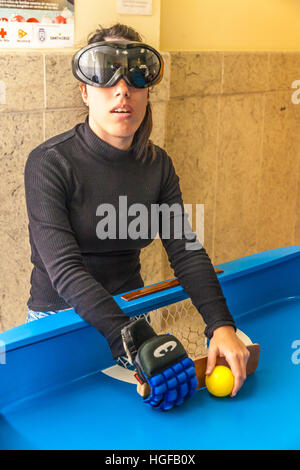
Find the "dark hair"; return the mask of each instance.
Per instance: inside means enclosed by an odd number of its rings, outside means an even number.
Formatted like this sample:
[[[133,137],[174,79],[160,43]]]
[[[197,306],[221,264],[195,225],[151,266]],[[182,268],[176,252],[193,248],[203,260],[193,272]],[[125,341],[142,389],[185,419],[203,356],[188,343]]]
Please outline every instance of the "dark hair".
[[[153,142],[149,139],[153,126],[151,103],[148,101],[144,118],[141,124],[135,133],[133,143],[135,150],[136,158],[145,161],[149,159],[154,160],[156,156],[156,150]],[[88,39],[88,44],[103,41],[109,38],[122,38],[133,41],[143,42],[141,35],[131,27],[118,23],[108,28],[104,28],[99,25],[95,32],[89,34]]]
[[[108,28],[104,28],[99,25],[95,32],[89,34],[88,39],[88,44],[103,41],[107,38],[123,38],[132,41],[143,42],[141,35],[131,27],[118,23]]]

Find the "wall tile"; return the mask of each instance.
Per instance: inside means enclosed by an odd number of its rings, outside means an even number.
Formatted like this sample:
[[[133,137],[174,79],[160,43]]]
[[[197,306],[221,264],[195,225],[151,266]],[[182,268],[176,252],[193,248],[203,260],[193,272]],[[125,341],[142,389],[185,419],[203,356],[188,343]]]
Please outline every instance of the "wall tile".
[[[270,89],[269,80],[269,57],[268,53],[251,52],[239,53],[233,52],[231,53],[224,53],[224,67],[222,89],[222,93],[226,94],[237,93],[246,93],[269,90]]]
[[[71,63],[74,50],[63,50],[60,52],[49,52],[45,53],[45,66],[46,88],[46,108],[59,108],[78,107],[82,106],[82,101],[79,88],[79,82],[75,78],[72,73]]]
[[[166,108],[166,102],[153,102],[152,105],[153,128],[150,138],[155,144],[161,147],[164,147],[165,139],[165,130]]]
[[[300,79],[300,52],[275,52],[270,54],[269,80],[270,90],[291,90],[291,94],[294,91],[291,86],[293,82]]]
[[[149,285],[155,283],[160,282],[165,280],[164,275],[163,251],[164,249],[160,239],[155,239],[152,243],[141,251],[141,274],[145,285]]]
[[[73,128],[77,124],[85,121],[86,113],[84,107],[79,108],[60,110],[62,109],[49,110],[45,112],[45,140],[46,140],[54,136],[65,132]]]
[[[170,98],[189,96],[193,96],[217,94],[221,92],[222,62],[223,54],[216,52],[171,52],[171,68],[170,91]]]
[[[185,204],[204,204],[205,216],[204,246],[212,257],[213,218],[214,202],[216,187],[216,166],[219,101],[219,97],[187,97],[183,99],[174,99],[169,102],[167,108],[166,137],[165,143],[166,149],[172,159],[179,178]]]
[[[151,100],[152,102],[161,101],[168,101],[169,99],[170,85],[171,65],[171,61],[170,54],[165,52],[162,52],[161,54],[163,58],[164,62],[164,69],[163,78],[161,82],[150,89],[151,96]]]
[[[2,113],[1,128],[3,136],[0,142],[0,176],[2,183],[0,187],[0,197],[1,203],[0,220],[1,242],[0,291],[1,300],[0,311],[0,330],[2,331],[24,322],[26,318],[27,306],[26,304],[29,296],[29,283],[31,268],[28,235],[28,225],[25,201],[24,182],[24,168],[29,152],[43,141],[43,124],[42,113],[14,113],[8,114]]]
[[[299,212],[300,204],[300,170],[298,170],[297,185],[297,192],[296,207],[295,228],[293,240],[293,244],[298,245],[300,245],[300,210]]]
[[[300,118],[300,106],[292,104],[290,98],[290,92],[281,92],[267,93],[266,98],[263,150],[263,157],[260,177],[258,222],[257,233],[257,251],[261,251],[294,244],[295,225],[299,217],[299,207],[297,203],[299,179],[300,144],[299,126]]]
[[[221,103],[216,195],[215,218],[214,253],[215,263],[218,264],[253,253],[256,249],[256,229],[258,205],[258,194],[262,147],[263,114],[264,106],[263,95],[259,94],[222,97]]]
[[[0,50],[0,81],[4,82],[5,90],[5,104],[1,99],[0,106],[0,112],[17,112],[42,109],[44,105],[44,93],[43,56],[41,52],[14,52],[7,50]]]

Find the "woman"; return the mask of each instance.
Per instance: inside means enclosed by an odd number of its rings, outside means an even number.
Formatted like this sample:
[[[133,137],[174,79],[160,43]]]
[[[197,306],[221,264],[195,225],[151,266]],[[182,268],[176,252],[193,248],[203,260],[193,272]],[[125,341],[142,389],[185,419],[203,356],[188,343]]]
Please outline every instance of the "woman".
[[[25,185],[33,268],[31,279],[31,295],[29,301],[29,320],[72,307],[86,321],[104,335],[115,359],[129,350],[124,332],[130,323],[111,296],[144,286],[140,274],[139,251],[153,240],[147,235],[129,238],[120,233],[122,222],[127,215],[120,205],[120,197],[126,198],[127,208],[139,203],[148,209],[154,204],[178,205],[183,207],[178,179],[171,160],[164,150],[153,144],[149,139],[152,127],[151,106],[149,102],[149,87],[161,81],[163,66],[159,53],[146,45],[137,45],[129,42],[141,42],[140,36],[131,28],[119,24],[107,29],[100,28],[90,38],[87,45],[73,57],[73,73],[78,80],[83,100],[89,111],[87,120],[72,129],[43,143],[30,153],[25,168]],[[193,234],[186,232],[181,238],[177,238],[174,227],[168,237],[163,237],[160,224],[159,231],[175,275],[207,323],[206,334],[210,340],[207,373],[212,372],[218,355],[225,356],[236,379],[232,395],[236,395],[245,380],[248,351],[235,334],[235,326],[209,257],[199,243],[198,249],[186,250],[186,242]],[[99,217],[104,215],[108,205],[113,208],[119,225],[111,237],[106,233]],[[137,337],[142,338],[147,328],[142,324]],[[184,224],[183,210],[180,223]]]

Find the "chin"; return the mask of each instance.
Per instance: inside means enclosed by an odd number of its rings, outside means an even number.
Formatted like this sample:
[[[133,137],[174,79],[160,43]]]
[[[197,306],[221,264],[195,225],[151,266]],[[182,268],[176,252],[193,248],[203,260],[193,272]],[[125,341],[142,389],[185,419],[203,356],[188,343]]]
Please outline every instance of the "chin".
[[[111,130],[110,134],[115,137],[118,138],[133,138],[137,129],[133,128],[135,129],[124,129],[123,126],[119,126],[121,127],[118,129],[115,128]]]

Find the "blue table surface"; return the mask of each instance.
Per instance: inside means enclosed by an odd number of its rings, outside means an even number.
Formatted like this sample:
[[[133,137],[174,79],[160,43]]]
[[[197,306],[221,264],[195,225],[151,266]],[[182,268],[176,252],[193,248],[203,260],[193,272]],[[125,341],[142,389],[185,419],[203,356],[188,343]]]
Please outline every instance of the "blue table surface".
[[[190,400],[183,405],[168,412],[156,411],[145,405],[137,394],[134,385],[118,381],[105,375],[99,371],[5,407],[0,414],[0,449],[113,449],[117,450],[146,449],[194,450],[199,449],[300,449],[299,411],[300,361],[292,360],[297,352],[292,345],[299,339],[299,360],[300,356],[300,296],[294,295],[269,303],[245,313],[238,318],[238,327],[261,346],[261,355],[257,371],[249,377],[236,397],[217,398],[210,395],[207,390],[201,390]],[[30,363],[23,366],[30,367]]]
[[[136,394],[134,385],[118,381],[99,372],[47,393],[18,404],[0,418],[1,447],[9,449],[12,444],[18,448],[45,449],[53,448],[74,449],[215,449],[241,448],[286,449],[300,447],[300,433],[298,424],[299,408],[300,365],[294,365],[291,359],[294,351],[291,346],[300,325],[300,300],[289,300],[251,314],[251,322],[247,316],[240,319],[240,327],[262,345],[260,362],[256,373],[248,377],[243,387],[235,398],[215,398],[205,390],[198,391],[196,396],[184,405],[165,413],[155,411],[144,404]],[[294,324],[293,331],[284,319],[287,315]]]

